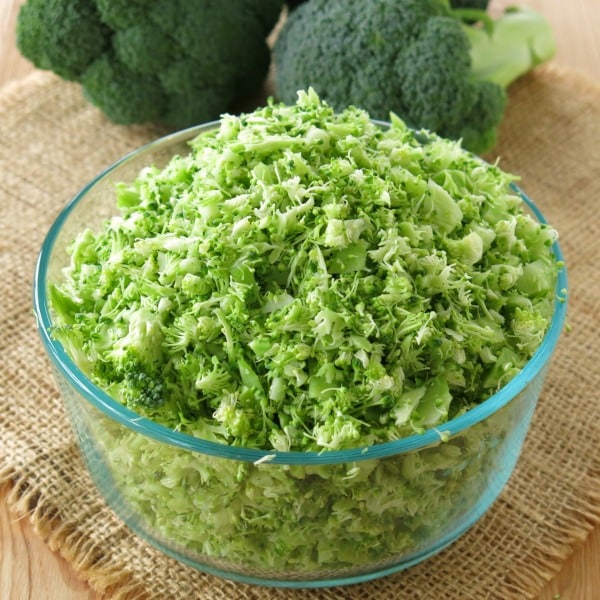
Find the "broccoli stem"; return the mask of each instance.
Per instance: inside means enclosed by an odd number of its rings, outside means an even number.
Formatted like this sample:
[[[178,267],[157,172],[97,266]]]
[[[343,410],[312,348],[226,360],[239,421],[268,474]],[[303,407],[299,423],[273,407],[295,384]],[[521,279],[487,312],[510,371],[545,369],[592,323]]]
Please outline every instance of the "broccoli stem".
[[[477,79],[492,81],[506,88],[514,81],[537,66],[551,59],[556,51],[556,44],[550,25],[544,17],[531,9],[523,7],[507,9],[501,17],[491,21],[487,20],[480,25],[463,25],[471,44],[472,72]]]

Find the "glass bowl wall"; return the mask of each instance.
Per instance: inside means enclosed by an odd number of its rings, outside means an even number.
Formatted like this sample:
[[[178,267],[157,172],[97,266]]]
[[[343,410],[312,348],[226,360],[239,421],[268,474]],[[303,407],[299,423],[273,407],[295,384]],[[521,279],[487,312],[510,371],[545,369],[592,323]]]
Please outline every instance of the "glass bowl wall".
[[[146,146],[122,159],[91,182],[64,208],[50,230],[40,254],[35,277],[34,302],[39,331],[89,471],[96,486],[109,505],[134,532],[162,551],[195,568],[239,581],[284,587],[312,587],[338,585],[368,580],[409,567],[440,551],[473,525],[488,510],[506,484],[517,462],[555,346],[565,323],[566,304],[560,293],[567,286],[565,269],[560,271],[555,312],[544,342],[517,377],[489,399],[459,417],[426,433],[371,447],[319,453],[272,452],[219,445],[170,430],[133,413],[92,384],[51,335],[53,316],[49,303],[48,286],[59,279],[69,260],[66,247],[84,227],[94,228],[114,213],[114,182],[133,180],[143,166],[166,164],[173,155],[188,152],[187,141],[216,124],[212,123],[173,134]],[[544,220],[539,210],[517,189],[538,219]],[[562,259],[557,243],[553,252]]]

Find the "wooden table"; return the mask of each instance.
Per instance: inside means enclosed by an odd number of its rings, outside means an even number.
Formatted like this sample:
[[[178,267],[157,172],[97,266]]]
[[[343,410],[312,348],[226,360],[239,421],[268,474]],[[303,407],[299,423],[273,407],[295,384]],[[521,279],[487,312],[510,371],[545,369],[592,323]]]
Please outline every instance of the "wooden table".
[[[58,554],[53,552],[37,537],[26,518],[18,519],[9,511],[6,503],[7,489],[0,489],[0,600],[97,600],[97,595],[81,580]],[[600,27],[600,0],[493,0],[492,11],[511,4],[529,5],[545,15],[553,26],[558,46],[556,63],[575,69],[600,83],[600,42],[597,32]],[[596,529],[565,563],[560,574],[547,585],[538,600],[553,600],[559,593],[561,600],[600,600],[600,529]],[[11,81],[21,78],[32,72],[33,67],[20,56],[14,45],[14,26],[19,6],[24,0],[0,0],[0,87]]]

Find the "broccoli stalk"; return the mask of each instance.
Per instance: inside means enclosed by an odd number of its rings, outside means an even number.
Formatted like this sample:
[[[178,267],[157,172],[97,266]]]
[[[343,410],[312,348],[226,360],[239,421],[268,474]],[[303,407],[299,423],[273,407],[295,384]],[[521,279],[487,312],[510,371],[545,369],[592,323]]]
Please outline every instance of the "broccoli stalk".
[[[471,71],[476,78],[493,82],[505,88],[520,77],[553,57],[556,50],[556,46],[552,30],[546,19],[533,10],[525,7],[506,9],[504,14],[493,22],[491,27],[481,27],[465,26],[464,30],[467,34],[471,47]]]
[[[483,153],[494,145],[507,100],[506,87],[511,81],[553,56],[555,45],[550,28],[542,16],[528,9],[511,9],[495,21],[472,0],[457,7],[448,0],[309,0],[291,11],[274,46],[276,95],[284,102],[293,102],[298,90],[311,87],[338,110],[352,104],[366,110],[373,118],[388,120],[392,112],[412,127],[430,130],[450,139],[461,139],[464,147],[476,153]]]

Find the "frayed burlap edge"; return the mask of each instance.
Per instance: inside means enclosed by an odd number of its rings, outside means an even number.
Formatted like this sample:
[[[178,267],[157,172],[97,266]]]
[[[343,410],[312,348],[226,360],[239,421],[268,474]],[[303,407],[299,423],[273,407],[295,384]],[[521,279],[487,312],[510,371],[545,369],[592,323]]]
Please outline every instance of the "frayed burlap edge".
[[[8,492],[5,498],[10,510],[18,519],[27,518],[33,530],[46,544],[53,551],[63,558],[78,576],[84,581],[102,598],[109,598],[117,600],[145,600],[148,596],[142,585],[136,582],[129,570],[117,565],[111,564],[111,557],[98,545],[91,543],[85,533],[78,528],[78,524],[60,516],[61,509],[47,499],[36,483],[35,476],[24,474],[19,475],[11,468],[5,467],[0,473],[0,491],[8,487]]]

